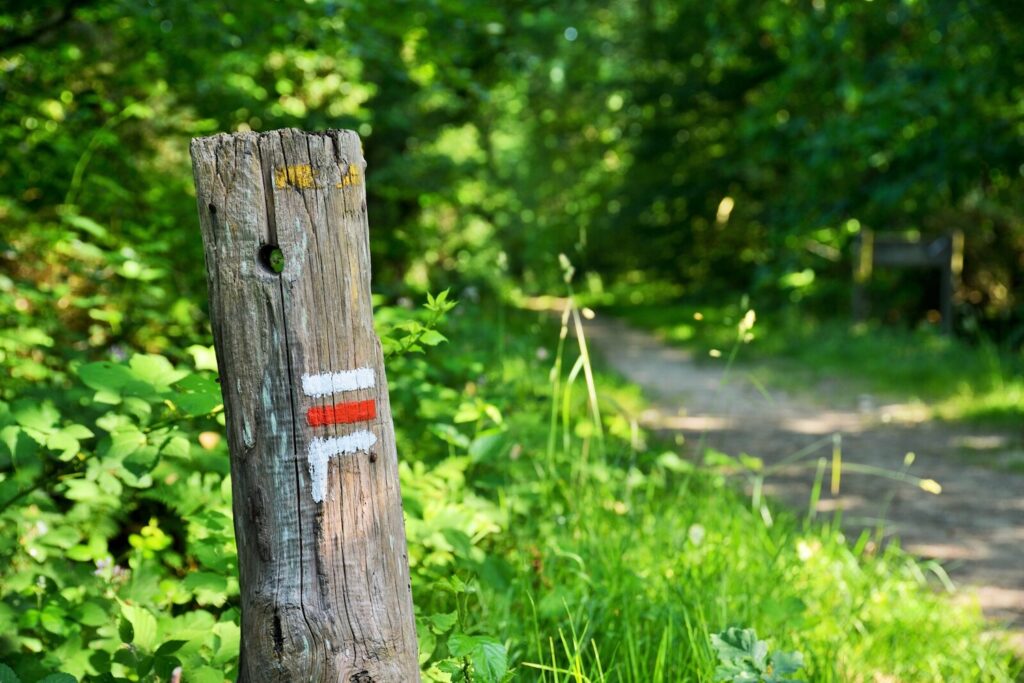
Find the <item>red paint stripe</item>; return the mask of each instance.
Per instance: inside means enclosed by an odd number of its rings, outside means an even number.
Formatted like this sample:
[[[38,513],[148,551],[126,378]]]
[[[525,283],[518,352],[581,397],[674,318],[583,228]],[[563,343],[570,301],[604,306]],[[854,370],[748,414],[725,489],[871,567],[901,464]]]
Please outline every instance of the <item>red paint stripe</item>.
[[[376,415],[375,401],[371,400],[348,402],[335,404],[331,406],[317,407],[310,408],[307,412],[307,422],[314,427],[335,424],[346,424],[374,419]]]

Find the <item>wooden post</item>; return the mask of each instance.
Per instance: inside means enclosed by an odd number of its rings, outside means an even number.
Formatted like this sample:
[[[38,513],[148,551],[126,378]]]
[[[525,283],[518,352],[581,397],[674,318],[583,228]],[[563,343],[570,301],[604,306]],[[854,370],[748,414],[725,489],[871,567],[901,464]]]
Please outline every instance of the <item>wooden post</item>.
[[[940,292],[941,303],[942,329],[944,333],[952,335],[954,331],[955,315],[954,300],[960,281],[963,265],[964,234],[960,231],[956,231],[946,237],[948,241],[946,259],[942,266]]]
[[[380,344],[373,328],[363,157],[359,137],[351,131],[312,133],[290,129],[193,139],[191,149],[208,276],[211,317],[226,411],[241,589],[242,617],[240,681],[402,683],[419,681],[417,647],[393,427]]]
[[[873,267],[874,245],[874,233],[869,229],[863,228],[855,237],[853,247],[853,276],[852,305],[854,321],[859,323],[867,321],[870,306],[867,294],[867,286],[871,278]]]

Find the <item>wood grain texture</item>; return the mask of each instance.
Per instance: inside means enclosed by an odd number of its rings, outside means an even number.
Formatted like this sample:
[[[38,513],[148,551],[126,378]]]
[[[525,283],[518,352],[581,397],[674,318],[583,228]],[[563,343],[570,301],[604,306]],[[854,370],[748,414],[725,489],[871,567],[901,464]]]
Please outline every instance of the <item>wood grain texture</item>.
[[[211,317],[226,411],[242,597],[241,681],[326,681],[400,683],[419,681],[416,639],[392,419],[380,343],[373,330],[363,156],[358,136],[350,131],[311,133],[291,129],[259,134],[245,133],[194,139],[191,148],[208,275]],[[344,401],[376,401],[375,417],[359,426],[377,436],[371,452],[347,454],[330,460],[325,499],[319,504],[312,499],[307,447],[315,437],[345,436],[353,425],[309,425],[307,410],[332,406],[338,396],[308,396],[302,390],[302,375],[351,370],[362,366],[376,370],[376,386],[345,393]],[[278,274],[261,263],[260,249],[269,244],[283,251],[284,269]]]

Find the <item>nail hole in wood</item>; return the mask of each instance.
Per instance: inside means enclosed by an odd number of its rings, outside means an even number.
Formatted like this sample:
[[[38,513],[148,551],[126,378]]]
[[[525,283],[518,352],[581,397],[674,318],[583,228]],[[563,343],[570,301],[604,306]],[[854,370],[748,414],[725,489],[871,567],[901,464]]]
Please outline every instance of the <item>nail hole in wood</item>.
[[[280,274],[284,269],[284,256],[282,251],[277,245],[262,245],[258,253],[258,260],[262,267],[267,271],[274,274]]]
[[[377,459],[377,455],[376,452],[372,451],[369,454],[369,462],[371,463],[375,463]]]
[[[216,206],[212,203],[208,204],[208,209],[211,215],[216,215],[217,211]]]

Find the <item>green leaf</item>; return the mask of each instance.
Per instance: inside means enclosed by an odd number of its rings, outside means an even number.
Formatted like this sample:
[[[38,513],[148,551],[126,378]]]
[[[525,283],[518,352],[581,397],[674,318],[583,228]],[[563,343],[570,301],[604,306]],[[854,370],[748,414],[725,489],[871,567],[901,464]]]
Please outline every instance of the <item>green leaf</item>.
[[[803,655],[799,652],[777,652],[771,658],[773,674],[778,675],[796,673],[804,667]]]
[[[115,405],[120,403],[123,395],[127,394],[152,393],[145,383],[141,382],[129,368],[123,365],[107,361],[98,362],[85,364],[79,367],[78,374],[83,383],[97,392],[94,397],[97,402]]]
[[[485,462],[494,462],[499,455],[503,452],[507,443],[507,438],[504,433],[496,430],[492,430],[487,433],[481,433],[469,446],[468,452],[474,463]]]
[[[500,683],[508,669],[507,654],[505,647],[498,640],[484,636],[470,636],[463,634],[453,634],[448,641],[448,647],[451,654],[457,657],[469,657],[473,665],[475,678],[485,683]]]
[[[508,662],[507,651],[503,644],[493,639],[488,638],[483,640],[472,657],[474,670],[479,678],[488,683],[500,683],[508,669]]]
[[[452,576],[441,579],[436,582],[435,586],[443,590],[447,590],[455,594],[458,594],[467,592],[468,586],[459,576],[453,574]]]
[[[424,332],[420,337],[418,341],[423,344],[430,346],[436,346],[449,340],[446,337],[438,331],[432,329]]]
[[[436,637],[434,633],[431,629],[427,619],[416,618],[416,627],[419,647],[418,648],[418,660],[421,666],[425,664],[432,659],[434,651],[436,647]]]
[[[157,620],[149,611],[140,606],[129,604],[119,600],[122,616],[131,625],[133,639],[125,640],[123,626],[120,632],[123,641],[135,644],[140,649],[150,651],[157,645]]]
[[[457,610],[446,614],[434,614],[427,617],[432,629],[439,634],[449,631],[457,623]]]
[[[81,623],[87,626],[99,626],[111,623],[111,617],[105,609],[101,605],[94,601],[87,601],[76,607],[73,613],[74,618]]]
[[[213,605],[220,606],[226,601],[227,597],[228,582],[226,577],[214,573],[201,571],[191,573],[186,576],[183,582],[184,587],[193,592],[198,603],[202,605]]]
[[[129,365],[135,376],[151,385],[159,392],[170,391],[171,385],[181,380],[189,374],[184,371],[176,370],[166,357],[153,354],[134,354],[129,361]]]
[[[77,679],[72,675],[65,673],[53,673],[39,680],[38,683],[77,683]]]
[[[134,453],[141,448],[147,443],[147,438],[145,434],[136,428],[132,427],[113,433],[110,437],[110,444],[107,450],[103,453],[103,457],[117,460],[121,460]]]
[[[61,217],[67,223],[73,227],[77,228],[97,239],[105,239],[108,235],[108,231],[100,224],[93,219],[70,212],[65,212]]]
[[[130,644],[134,641],[134,629],[131,622],[126,618],[122,616],[118,626],[118,633],[120,638],[123,643]]]
[[[712,644],[720,659],[724,662],[752,658],[754,649],[758,642],[755,631],[751,629],[743,629],[732,627],[721,633],[711,635]]]
[[[50,434],[46,440],[46,448],[52,451],[60,451],[59,460],[66,461],[73,459],[78,453],[80,449],[80,442],[72,436],[66,433],[58,431]]]
[[[14,402],[11,412],[17,423],[23,427],[45,433],[49,433],[60,418],[60,413],[51,401],[33,401],[25,399]]]
[[[477,643],[477,637],[460,633],[456,633],[449,637],[447,643],[450,654],[455,657],[462,657],[469,656],[472,652]]]
[[[219,384],[210,377],[199,374],[190,374],[173,385],[176,392],[172,400],[179,408],[188,414],[198,416],[210,414],[222,405],[222,392]]]
[[[658,464],[662,467],[672,472],[681,473],[688,473],[694,471],[695,467],[692,462],[680,458],[677,453],[670,451],[666,451],[660,455],[657,459]]]
[[[123,464],[124,468],[135,477],[142,477],[150,472],[155,467],[159,460],[159,452],[156,447],[148,446],[144,448],[140,448],[124,459]],[[135,482],[125,482],[131,484]]]
[[[208,370],[216,372],[218,368],[214,346],[191,345],[186,350],[193,358],[194,364],[197,370]]]
[[[164,656],[172,654],[182,648],[188,641],[184,640],[168,640],[160,645],[158,649],[156,650],[155,655],[160,656]]]
[[[213,631],[219,640],[219,644],[214,657],[211,663],[219,665],[234,660],[238,657],[240,649],[240,626],[231,622],[222,621],[218,623],[213,627]]]
[[[20,679],[10,667],[0,662],[0,683],[21,683]]]
[[[203,666],[188,671],[188,679],[189,683],[224,683],[225,677],[224,672],[215,668],[207,666]]]

